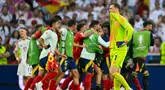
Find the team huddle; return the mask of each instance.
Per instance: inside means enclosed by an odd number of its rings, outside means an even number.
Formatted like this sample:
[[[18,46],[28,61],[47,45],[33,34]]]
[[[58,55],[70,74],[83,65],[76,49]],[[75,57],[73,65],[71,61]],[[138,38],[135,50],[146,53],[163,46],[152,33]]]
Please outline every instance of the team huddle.
[[[137,78],[139,72],[144,73],[143,82],[144,90],[148,90],[148,79],[149,73],[144,63],[146,57],[148,53],[149,46],[153,44],[152,35],[149,30],[152,29],[152,22],[146,21],[143,25],[144,29],[138,32],[134,33],[133,27],[131,25],[120,13],[120,5],[116,3],[111,3],[109,8],[110,14],[110,21],[100,24],[100,21],[95,20],[91,22],[88,28],[87,28],[85,23],[78,23],[74,20],[69,20],[66,28],[61,28],[61,20],[62,20],[60,16],[54,16],[49,27],[46,27],[42,25],[36,25],[36,31],[32,34],[30,39],[26,34],[27,30],[26,28],[21,28],[19,31],[21,39],[16,45],[14,52],[16,58],[19,63],[18,68],[18,75],[30,76],[27,81],[25,85],[24,90],[34,90],[35,88],[38,90],[58,90],[66,90],[66,89],[73,90],[81,90],[80,85],[82,85],[85,90],[91,90],[92,86],[92,78],[95,78],[96,86],[95,85],[96,90],[120,90],[121,85],[127,90],[132,90],[127,81],[128,79],[128,74],[131,74],[136,85],[138,90],[143,90]],[[65,75],[68,70],[71,74],[65,79],[61,85],[59,85],[60,81]],[[32,71],[29,71],[29,69],[32,65]]]

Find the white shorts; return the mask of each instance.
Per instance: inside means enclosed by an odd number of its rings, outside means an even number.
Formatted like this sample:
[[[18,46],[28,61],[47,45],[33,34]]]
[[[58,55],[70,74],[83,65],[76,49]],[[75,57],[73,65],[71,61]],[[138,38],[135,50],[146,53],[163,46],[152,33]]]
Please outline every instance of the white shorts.
[[[18,75],[27,76],[31,76],[32,72],[32,66],[29,65],[25,63],[22,63],[18,64],[17,76]]]

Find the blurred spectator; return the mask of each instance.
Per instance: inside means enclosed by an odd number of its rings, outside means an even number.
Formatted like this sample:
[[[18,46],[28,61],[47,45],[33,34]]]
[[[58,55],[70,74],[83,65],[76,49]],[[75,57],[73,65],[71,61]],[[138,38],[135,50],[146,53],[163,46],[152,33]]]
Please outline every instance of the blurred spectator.
[[[74,17],[74,19],[76,15],[76,20],[79,21],[79,15],[80,17],[79,13],[80,14],[77,10],[76,3],[74,2],[73,1],[70,5],[69,10],[66,14],[66,16],[67,16],[72,19]],[[74,15],[75,16],[73,16],[73,15]]]
[[[26,15],[25,20],[27,19],[27,20],[31,18],[32,16],[32,12],[30,8],[31,8],[29,4],[25,3],[25,8],[24,6],[25,10],[25,15],[24,13],[25,17]]]
[[[90,24],[94,19],[93,14],[88,14],[87,26],[88,28]]]
[[[4,25],[4,22],[2,18],[0,16],[0,35],[2,39],[1,45],[2,44],[3,46],[6,42],[6,38],[9,34],[9,30],[8,26]]]
[[[61,16],[61,17],[63,20],[68,11],[69,7],[68,6],[64,6],[66,7],[63,7],[57,15]]]
[[[158,20],[158,23],[156,25],[156,29],[157,29],[156,33],[160,38],[161,36],[162,41],[165,41],[165,16],[162,17],[161,15]]]
[[[16,44],[20,38],[18,30],[16,31],[14,31],[11,37],[9,42],[10,48],[9,49],[10,53],[10,57],[8,59],[8,63],[11,64],[16,64],[16,59],[13,52]]]
[[[155,2],[155,8],[151,13],[150,11],[150,15],[149,18],[155,22],[153,23],[157,23],[158,22],[158,18],[160,15],[164,16],[165,15],[164,11],[160,8],[160,3],[159,2]]]
[[[103,4],[103,0],[97,0],[97,6],[94,7],[94,12],[95,12],[99,14],[100,14],[101,10],[104,8]]]
[[[75,4],[76,3],[78,5],[83,8],[88,7],[86,6],[91,3],[90,2],[89,0],[76,0]]]
[[[12,15],[8,12],[8,7],[7,6],[3,6],[2,9],[2,14],[1,12],[0,17],[3,19],[4,23],[4,24],[8,24],[12,19]]]
[[[9,11],[11,15],[14,15],[15,11],[15,8],[14,3],[17,3],[12,0],[4,0],[6,1],[4,5],[5,6],[7,6]]]
[[[139,14],[136,14],[135,17],[134,28],[135,32],[140,30],[143,29],[143,22],[144,22]]]
[[[6,65],[7,63],[7,57],[11,56],[10,55],[10,54],[7,50],[5,46],[2,45],[2,39],[0,35],[0,65]]]
[[[149,6],[150,11],[153,11],[155,8],[155,4],[156,2],[160,3],[160,8],[162,8],[163,4],[162,4],[164,0],[149,0],[150,6],[149,4],[150,8]]]
[[[109,21],[109,16],[108,12],[106,8],[103,8],[100,13],[99,17],[98,18],[102,21],[99,23],[102,23],[106,21]]]
[[[29,32],[28,30],[29,34],[30,36],[31,34],[32,33],[34,29],[36,24],[42,24],[43,26],[44,22],[43,17],[43,12],[39,10],[38,9],[37,7],[36,9],[34,9],[33,13],[32,18],[28,19],[26,26],[27,25]]]
[[[3,6],[5,2],[5,0],[0,0],[0,13],[1,11]]]
[[[133,18],[133,14],[132,10],[128,8],[128,0],[122,0],[121,5],[122,9],[121,10],[121,14],[126,18],[127,18],[128,21],[132,16]]]
[[[145,10],[149,11],[149,7],[144,3],[144,0],[139,0],[137,4],[138,8],[137,7],[137,12],[141,17],[142,15],[144,10]]]
[[[161,46],[161,57],[160,64],[165,64],[165,42],[163,42]]]
[[[16,4],[15,8],[16,6],[15,17],[14,19],[18,20],[21,16],[22,17],[26,20],[27,20],[27,16],[28,17],[26,13],[25,12],[25,3],[20,3]]]
[[[14,46],[16,42],[20,39],[19,34],[19,32],[18,31],[14,31],[11,37],[9,42],[10,46]]]
[[[162,41],[160,37],[155,37],[154,40],[154,45],[155,46],[151,47],[150,52],[155,53],[160,53],[160,49]]]
[[[136,5],[138,0],[128,0],[128,7],[134,12],[132,14],[136,15],[135,14],[135,13],[137,10],[137,6]]]
[[[93,16],[94,20],[98,20],[98,14],[97,13],[93,11],[93,6],[94,5],[91,4],[87,5],[86,9],[86,13],[84,13],[84,17],[83,15],[84,19],[88,20],[88,18],[89,14],[93,14]]]
[[[142,17],[143,21],[147,21],[149,17],[149,11],[145,10],[142,12]]]

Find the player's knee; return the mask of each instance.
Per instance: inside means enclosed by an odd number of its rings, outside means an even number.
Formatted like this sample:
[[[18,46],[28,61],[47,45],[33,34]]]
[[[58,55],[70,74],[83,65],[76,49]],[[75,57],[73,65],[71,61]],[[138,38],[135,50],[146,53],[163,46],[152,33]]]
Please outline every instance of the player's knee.
[[[98,69],[97,71],[97,75],[102,75],[102,73],[101,69]]]
[[[143,72],[143,76],[149,76],[149,74],[148,70],[147,70]]]
[[[111,75],[117,72],[119,72],[119,68],[112,66],[110,69],[110,73]]]

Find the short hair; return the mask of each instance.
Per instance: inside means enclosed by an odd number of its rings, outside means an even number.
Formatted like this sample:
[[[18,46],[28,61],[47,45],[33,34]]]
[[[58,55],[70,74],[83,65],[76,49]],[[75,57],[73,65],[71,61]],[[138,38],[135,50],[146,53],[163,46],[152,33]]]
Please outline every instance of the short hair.
[[[77,25],[77,31],[80,31],[81,29],[85,24],[81,23]]]
[[[162,43],[162,39],[158,36],[154,38],[154,40],[157,39],[161,42],[159,43]]]
[[[19,31],[22,29],[23,29],[28,32],[28,29],[25,27],[21,27],[20,26]]]
[[[152,21],[146,21],[143,23],[143,27],[146,27],[148,25],[153,24]]]
[[[55,17],[51,19],[50,27],[51,25],[52,27],[52,24],[60,20],[62,20],[62,18],[60,16],[56,15],[57,16],[53,16]]]
[[[73,27],[71,26],[76,25],[76,21],[74,20],[69,20],[68,23],[68,27]]]
[[[102,24],[102,29],[104,27],[108,29],[109,31],[110,29],[110,23],[111,22],[107,21]]]
[[[54,18],[52,20],[53,24],[54,23],[58,21],[63,19],[59,16],[54,16]]]
[[[118,3],[114,2],[113,2],[109,5],[114,5],[114,7],[119,9],[120,12],[121,9],[121,7]]]
[[[98,22],[100,21],[95,20],[93,20],[89,26],[91,28],[100,23]]]

